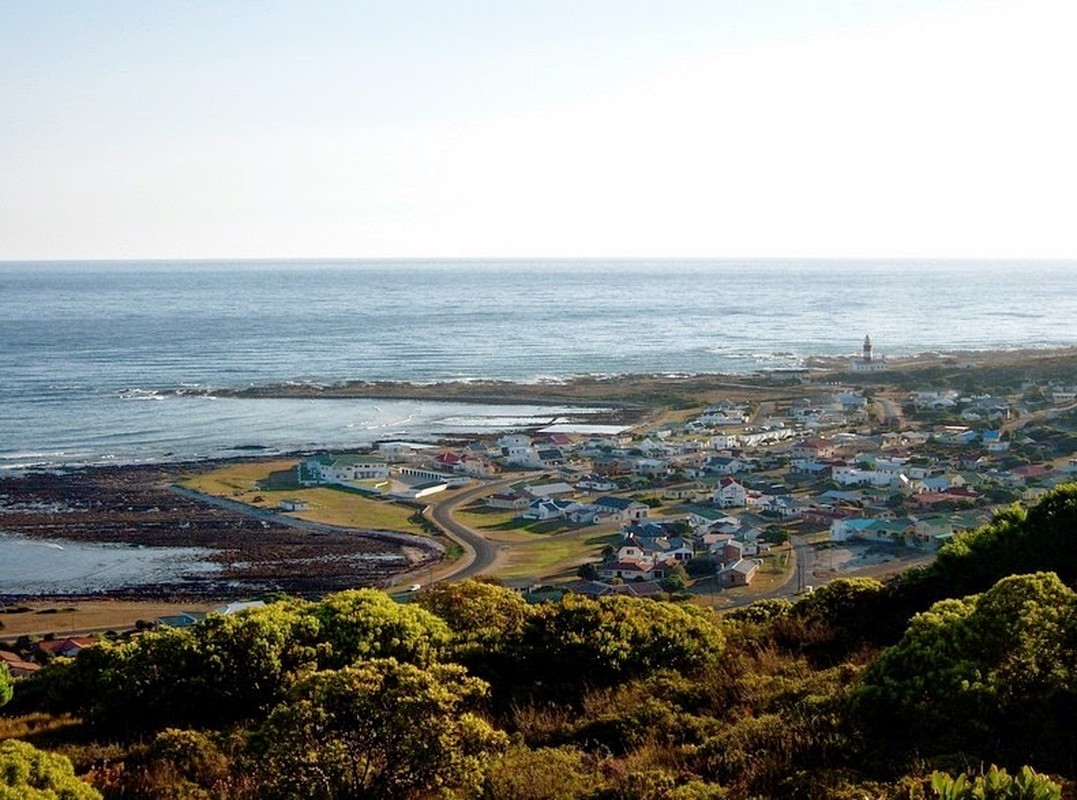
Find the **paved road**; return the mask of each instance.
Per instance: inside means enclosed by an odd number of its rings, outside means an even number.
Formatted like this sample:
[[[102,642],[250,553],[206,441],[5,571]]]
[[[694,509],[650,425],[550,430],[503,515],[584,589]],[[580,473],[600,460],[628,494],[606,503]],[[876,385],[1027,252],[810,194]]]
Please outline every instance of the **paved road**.
[[[453,518],[453,511],[458,507],[481,497],[495,493],[515,482],[515,478],[491,483],[486,483],[448,497],[441,502],[431,505],[428,509],[427,517],[440,527],[447,536],[457,542],[464,549],[464,556],[459,559],[450,571],[441,573],[433,582],[439,582],[449,580],[461,580],[480,575],[494,564],[501,546],[487,540],[479,533]]]

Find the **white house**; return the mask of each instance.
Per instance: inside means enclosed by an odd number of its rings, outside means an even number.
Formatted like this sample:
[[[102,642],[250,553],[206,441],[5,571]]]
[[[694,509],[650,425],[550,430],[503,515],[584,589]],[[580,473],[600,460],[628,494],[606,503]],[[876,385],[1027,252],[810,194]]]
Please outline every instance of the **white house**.
[[[761,512],[770,516],[775,516],[781,519],[787,519],[799,516],[804,512],[797,499],[790,495],[767,495],[760,507]]]
[[[389,477],[389,467],[385,458],[369,455],[343,455],[322,454],[302,460],[297,467],[297,476],[299,484],[305,486],[336,483],[342,483],[360,480],[383,479]]]
[[[578,480],[576,485],[578,489],[583,489],[597,491],[612,491],[617,489],[617,484],[609,479],[597,474],[589,474]]]
[[[531,438],[525,434],[507,434],[497,439],[497,444],[503,457],[511,463],[530,461],[534,454],[531,445]]]
[[[431,469],[419,466],[400,466],[393,469],[394,475],[402,480],[417,479],[434,482],[444,482],[447,487],[458,487],[467,485],[471,480],[467,475],[447,473],[435,469]]]
[[[864,485],[879,486],[891,486],[896,478],[891,474],[849,466],[834,466],[831,471],[831,476],[834,481],[844,486]]]
[[[595,500],[592,505],[600,511],[608,513],[616,520],[639,520],[647,517],[649,513],[649,507],[645,504],[630,499],[611,496],[603,496]]]
[[[546,498],[542,499],[537,499],[530,503],[527,509],[521,516],[528,519],[543,520],[556,519],[564,517],[569,508],[573,506],[573,503],[566,501],[559,501]]]
[[[742,507],[747,504],[747,492],[745,487],[733,478],[728,476],[721,479],[713,495],[713,502],[721,508]]]
[[[738,442],[738,437],[734,434],[715,434],[710,439],[710,448],[717,451],[729,450],[737,446]]]
[[[706,471],[722,475],[732,475],[744,470],[748,464],[736,458],[724,456],[716,456],[709,459],[705,466]]]

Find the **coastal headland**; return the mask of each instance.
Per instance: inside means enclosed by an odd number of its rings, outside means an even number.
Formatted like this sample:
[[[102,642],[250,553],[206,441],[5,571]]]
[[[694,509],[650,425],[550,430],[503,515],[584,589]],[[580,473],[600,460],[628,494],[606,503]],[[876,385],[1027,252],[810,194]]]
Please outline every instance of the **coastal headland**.
[[[859,374],[849,370],[850,357],[809,357],[801,368],[740,374],[707,373],[669,374],[579,375],[529,382],[494,380],[441,381],[425,383],[398,381],[348,381],[330,384],[312,383],[288,383],[232,389],[197,390],[220,396],[282,398],[344,399],[349,398],[439,400],[453,400],[480,403],[609,404],[608,421],[635,425],[660,408],[706,403],[718,396],[750,400],[773,392],[778,387],[797,387],[825,381],[839,381],[862,385],[935,381],[950,383],[974,373],[989,382],[1008,382],[1025,374],[1049,380],[1072,380],[1077,372],[1077,346],[1061,348],[931,352],[888,359],[885,371]],[[601,422],[598,416],[588,415],[588,421]]]
[[[275,515],[260,516],[175,490],[178,480],[223,467],[224,461],[30,471],[0,479],[0,528],[23,537],[146,547],[198,547],[214,553],[215,570],[177,583],[146,582],[134,587],[87,593],[35,595],[48,604],[114,600],[195,605],[267,591],[319,594],[359,585],[389,585],[398,576],[427,568],[445,551],[445,540],[426,546],[402,543],[358,524],[353,530],[283,524]],[[955,388],[965,392],[1005,390],[1017,392],[1024,383],[1072,385],[1077,381],[1077,347],[1059,349],[934,353],[888,361],[887,370],[860,374],[848,369],[849,359],[811,358],[802,369],[745,375],[720,374],[585,376],[531,383],[500,381],[458,381],[424,384],[397,382],[348,382],[329,386],[291,384],[215,392],[245,397],[382,398],[574,405],[607,408],[600,418],[588,413],[585,422],[623,425],[641,435],[671,421],[682,420],[717,400],[744,401],[757,409],[810,397],[825,387],[869,388],[875,397],[899,407],[901,398],[916,387]],[[3,598],[7,604],[34,601],[34,592]],[[228,463],[256,463],[265,459],[254,456]]]

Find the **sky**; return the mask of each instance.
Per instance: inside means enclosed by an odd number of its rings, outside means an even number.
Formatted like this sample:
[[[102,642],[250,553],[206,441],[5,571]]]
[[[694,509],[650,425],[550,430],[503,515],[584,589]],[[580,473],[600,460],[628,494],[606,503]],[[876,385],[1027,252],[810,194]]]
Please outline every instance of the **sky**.
[[[354,0],[187,0],[0,0],[0,259],[677,257],[1077,258],[1077,47],[1077,5],[1070,0]]]

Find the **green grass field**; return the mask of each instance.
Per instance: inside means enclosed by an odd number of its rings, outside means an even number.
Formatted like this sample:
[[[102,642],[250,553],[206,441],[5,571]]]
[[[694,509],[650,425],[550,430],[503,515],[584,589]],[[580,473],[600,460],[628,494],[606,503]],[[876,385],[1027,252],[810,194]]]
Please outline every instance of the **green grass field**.
[[[182,486],[216,496],[239,499],[246,503],[263,507],[269,504],[268,501],[261,503],[252,502],[254,495],[260,493],[260,484],[272,474],[292,470],[298,462],[294,459],[282,460],[267,462],[247,462],[234,464],[220,469],[187,477],[179,481]],[[279,502],[279,496],[273,499],[272,504]],[[249,498],[244,496],[249,493],[253,495]]]
[[[486,538],[492,541],[509,544],[526,543],[540,537],[547,539],[551,536],[575,530],[576,526],[561,520],[540,521],[519,519],[515,516],[518,512],[509,510],[489,509],[474,504],[454,511],[454,516],[458,521],[480,533]]]
[[[276,508],[283,499],[298,499],[310,504],[308,511],[288,512],[290,516],[320,523],[350,527],[390,530],[424,535],[422,527],[409,519],[416,513],[415,509],[392,501],[368,497],[327,487],[265,489],[260,486],[271,474],[295,465],[294,460],[230,465],[219,470],[190,477],[180,482],[182,486],[209,494],[235,500],[257,508]]]
[[[505,566],[496,573],[496,577],[508,580],[526,579],[537,582],[574,577],[576,568],[585,561],[597,559],[606,544],[614,544],[619,538],[619,534],[608,526],[586,528],[554,536],[537,538],[533,541],[519,544],[511,548]]]

